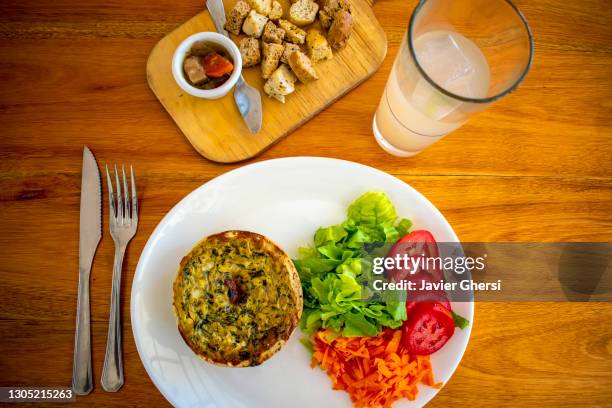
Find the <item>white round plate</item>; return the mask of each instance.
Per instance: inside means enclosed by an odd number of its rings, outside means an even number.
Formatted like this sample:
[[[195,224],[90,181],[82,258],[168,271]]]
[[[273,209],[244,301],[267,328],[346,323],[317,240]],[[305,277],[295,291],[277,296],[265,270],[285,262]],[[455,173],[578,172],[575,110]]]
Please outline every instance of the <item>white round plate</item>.
[[[265,161],[245,166],[222,175],[204,184],[180,201],[162,220],[150,237],[138,262],[131,293],[131,321],[136,345],[145,368],[154,383],[169,402],[180,407],[322,407],[352,407],[350,398],[345,392],[332,390],[331,381],[322,370],[310,368],[310,356],[299,341],[301,335],[298,329],[283,349],[261,366],[246,368],[224,368],[205,363],[190,350],[179,334],[172,308],[172,283],[182,257],[202,238],[213,233],[231,229],[250,230],[267,236],[280,245],[292,257],[296,256],[298,247],[311,244],[316,228],[343,222],[349,204],[366,191],[383,191],[391,198],[399,216],[411,219],[415,228],[429,230],[439,242],[458,242],[457,236],[440,212],[422,195],[404,182],[379,170],[355,163],[327,158],[298,157]],[[473,303],[456,303],[452,308],[471,321],[465,330],[457,330],[451,340],[431,358],[436,381],[447,382],[459,363],[468,344],[473,316]],[[401,400],[395,407],[423,406],[439,391],[421,384],[416,401]]]

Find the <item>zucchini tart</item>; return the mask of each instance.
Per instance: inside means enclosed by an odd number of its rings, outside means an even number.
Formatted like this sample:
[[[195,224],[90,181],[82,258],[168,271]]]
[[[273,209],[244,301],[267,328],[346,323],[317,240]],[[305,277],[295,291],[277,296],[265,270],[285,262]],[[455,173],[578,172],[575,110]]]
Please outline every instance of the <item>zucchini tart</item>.
[[[259,234],[245,231],[227,231],[206,237],[200,242],[182,259],[173,287],[173,303],[180,333],[187,344],[199,357],[208,362],[223,366],[234,367],[256,366],[268,359],[284,345],[296,327],[301,316],[303,304],[301,282],[292,261],[273,241]]]

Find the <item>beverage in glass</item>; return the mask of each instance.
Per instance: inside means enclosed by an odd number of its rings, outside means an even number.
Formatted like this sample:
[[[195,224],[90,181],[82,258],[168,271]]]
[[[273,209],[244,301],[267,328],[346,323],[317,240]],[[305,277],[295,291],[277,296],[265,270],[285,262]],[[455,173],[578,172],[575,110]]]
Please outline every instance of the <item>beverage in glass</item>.
[[[416,7],[394,63],[373,122],[373,132],[378,143],[386,151],[394,155],[407,157],[416,154],[465,123],[471,115],[486,108],[489,104],[513,91],[524,78],[531,64],[533,47],[529,26],[521,13],[509,0],[423,0]]]

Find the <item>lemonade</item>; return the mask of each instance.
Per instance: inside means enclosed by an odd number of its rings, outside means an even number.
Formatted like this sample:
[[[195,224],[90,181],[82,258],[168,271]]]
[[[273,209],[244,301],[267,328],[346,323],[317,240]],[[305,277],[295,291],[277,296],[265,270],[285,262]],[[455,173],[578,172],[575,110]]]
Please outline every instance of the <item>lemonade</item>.
[[[462,125],[469,118],[461,108],[466,104],[459,99],[448,96],[433,87],[418,71],[408,49],[407,40],[404,38],[402,48],[396,59],[374,119],[373,130],[377,141],[387,152],[400,156],[412,156]],[[456,32],[438,30],[426,32],[414,40],[414,49],[420,66],[431,79],[446,91],[464,98],[481,98],[486,96],[489,89],[490,73],[486,58],[476,44]]]

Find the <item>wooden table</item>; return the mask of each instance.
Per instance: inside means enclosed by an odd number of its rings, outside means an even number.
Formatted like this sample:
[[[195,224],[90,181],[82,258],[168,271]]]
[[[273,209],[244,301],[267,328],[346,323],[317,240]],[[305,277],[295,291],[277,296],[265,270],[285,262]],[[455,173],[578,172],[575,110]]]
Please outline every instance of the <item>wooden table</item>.
[[[81,153],[85,143],[95,152],[99,163],[133,163],[137,173],[142,201],[140,231],[129,247],[122,280],[126,385],[117,394],[104,393],[99,385],[105,345],[114,247],[106,229],[95,260],[91,285],[92,332],[95,392],[77,400],[89,406],[158,405],[167,404],[148,377],[138,357],[131,333],[128,296],[138,256],[156,224],[175,203],[200,184],[241,165],[219,165],[201,158],[187,142],[146,85],[145,58],[159,38],[203,8],[202,1],[148,1],[4,0],[0,5],[0,264],[0,386],[18,385],[61,386],[70,385],[76,296]],[[376,144],[371,133],[371,120],[415,1],[381,0],[373,7],[389,38],[389,54],[379,73],[255,160],[292,156],[327,156],[356,161],[387,171],[416,187],[440,209],[463,241],[612,241],[612,6],[606,1],[517,0],[532,26],[536,48],[533,68],[519,90],[476,117],[458,131],[416,157],[404,160],[387,155]],[[612,405],[612,304],[478,303],[471,342],[457,372],[430,405],[504,406]]]

